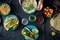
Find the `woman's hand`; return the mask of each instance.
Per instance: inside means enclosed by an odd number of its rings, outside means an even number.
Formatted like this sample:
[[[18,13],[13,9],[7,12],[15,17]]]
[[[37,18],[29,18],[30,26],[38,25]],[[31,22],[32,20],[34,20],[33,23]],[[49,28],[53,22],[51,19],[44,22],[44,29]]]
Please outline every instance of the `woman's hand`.
[[[39,11],[43,8],[43,0],[39,0],[37,8],[38,12]]]
[[[19,0],[19,4],[21,5],[22,0]]]

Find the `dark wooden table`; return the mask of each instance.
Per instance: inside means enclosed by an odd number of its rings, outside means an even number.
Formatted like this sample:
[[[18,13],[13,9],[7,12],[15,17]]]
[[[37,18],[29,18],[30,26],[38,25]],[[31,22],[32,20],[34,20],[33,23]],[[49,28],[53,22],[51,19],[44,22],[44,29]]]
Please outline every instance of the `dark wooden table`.
[[[25,40],[21,33],[21,31],[25,26],[21,24],[21,19],[24,18],[28,18],[29,14],[26,14],[22,9],[21,5],[19,5],[18,0],[9,0],[11,1],[7,0],[0,0],[0,2],[4,3],[8,3],[11,7],[11,10],[10,14],[14,14],[18,16],[19,20],[20,20],[19,24],[18,28],[19,27],[17,30],[13,31],[6,31],[3,26],[3,23],[0,24],[0,40]],[[50,35],[51,30],[50,28],[50,24],[49,21],[51,20],[44,17],[45,21],[43,24],[39,24],[36,22],[33,23],[29,22],[29,24],[33,24],[33,25],[37,26],[37,27],[39,30],[39,35],[40,35],[38,39],[36,40],[60,40],[59,38],[60,36],[58,38],[57,36],[53,37]],[[51,0],[45,0],[44,3],[44,7],[49,6],[51,7],[52,6],[52,2],[54,1]],[[43,17],[42,13],[43,15],[42,11],[41,9],[41,11],[37,11],[32,15],[41,16]],[[3,16],[2,17],[3,19]],[[3,22],[3,21],[2,20],[2,22]],[[2,24],[2,25],[1,26],[1,24]]]

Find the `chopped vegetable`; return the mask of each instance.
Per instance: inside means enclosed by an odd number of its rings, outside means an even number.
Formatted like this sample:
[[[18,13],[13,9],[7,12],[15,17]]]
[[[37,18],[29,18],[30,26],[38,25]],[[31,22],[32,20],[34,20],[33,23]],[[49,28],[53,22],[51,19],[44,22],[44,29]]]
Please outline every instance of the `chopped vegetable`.
[[[33,38],[33,34],[30,34],[29,37],[32,38]]]
[[[22,33],[26,35],[26,32],[24,32]]]
[[[34,15],[30,15],[29,17],[29,21],[34,22],[36,21],[36,16]]]
[[[22,4],[23,10],[28,13],[32,12],[34,9],[34,12],[37,6],[36,0],[32,1],[33,0],[24,0]]]
[[[51,35],[54,36],[57,34],[55,32],[51,32]]]
[[[30,33],[27,29],[24,29],[24,32],[26,32],[25,36],[26,34],[28,36]]]
[[[51,18],[53,11],[54,10],[48,7],[46,7],[46,9],[45,7],[43,12],[46,17]]]
[[[38,22],[42,22],[42,18],[40,17],[38,17],[37,20]]]
[[[10,6],[8,4],[4,3],[0,6],[0,10],[2,15],[6,15],[9,14],[10,10]]]
[[[38,30],[36,29],[32,29],[32,31],[34,34],[38,33]]]
[[[25,35],[31,38],[34,38],[34,36],[32,32],[30,32],[32,31],[27,28],[24,28],[23,33]]]
[[[8,31],[10,28],[15,29],[16,28],[19,22],[18,17],[17,19],[15,15],[11,16],[10,14],[9,17],[8,15],[4,21],[4,26]],[[15,16],[15,17],[14,18],[14,16]]]
[[[38,33],[38,29],[33,25],[29,25],[25,27],[24,27],[22,31],[22,35],[26,38],[24,39],[35,40],[38,38],[39,34]]]

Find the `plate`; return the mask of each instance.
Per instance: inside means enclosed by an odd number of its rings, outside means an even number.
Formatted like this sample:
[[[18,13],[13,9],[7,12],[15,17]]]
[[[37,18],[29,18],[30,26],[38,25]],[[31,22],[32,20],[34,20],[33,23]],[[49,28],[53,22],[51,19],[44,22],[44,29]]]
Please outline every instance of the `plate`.
[[[22,34],[26,40],[36,40],[39,36],[38,32],[39,34],[39,32],[36,26],[32,25],[29,25],[23,28],[25,29],[22,30]]]
[[[22,3],[22,7],[25,12],[29,14],[31,14],[35,12],[36,10],[37,4],[36,0],[24,0]]]
[[[17,16],[13,15],[9,15],[5,17],[4,20],[3,24],[5,29],[8,30],[15,30],[16,29],[18,24],[19,24],[19,18],[18,20]]]
[[[2,15],[8,15],[9,14],[11,10],[10,6],[6,3],[2,3],[0,6],[0,11]]]

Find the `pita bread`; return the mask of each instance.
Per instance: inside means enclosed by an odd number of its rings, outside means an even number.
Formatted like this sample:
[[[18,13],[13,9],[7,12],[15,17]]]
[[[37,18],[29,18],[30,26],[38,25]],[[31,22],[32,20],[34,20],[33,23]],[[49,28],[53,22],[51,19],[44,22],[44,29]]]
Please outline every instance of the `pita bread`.
[[[54,28],[59,31],[60,31],[60,13],[56,15],[50,20],[51,27],[52,25],[53,27]]]

